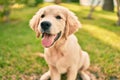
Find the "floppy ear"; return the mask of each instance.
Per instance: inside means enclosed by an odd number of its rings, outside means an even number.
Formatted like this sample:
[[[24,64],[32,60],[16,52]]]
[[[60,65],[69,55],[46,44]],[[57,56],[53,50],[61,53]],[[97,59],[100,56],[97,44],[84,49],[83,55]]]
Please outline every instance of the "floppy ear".
[[[40,17],[36,14],[35,14],[30,21],[30,24],[29,22],[31,29],[32,27],[32,31],[33,29],[36,33],[37,39],[40,35],[40,32],[38,32],[38,26],[40,19]]]
[[[72,34],[78,30],[80,27],[81,29],[81,25],[78,19],[73,12],[69,11],[68,12],[66,22],[65,34],[65,38],[66,37]]]
[[[37,39],[40,35],[40,32],[38,30],[38,26],[40,21],[40,17],[43,12],[43,8],[39,10],[32,18],[29,23],[29,24],[33,31],[34,30],[36,33]]]

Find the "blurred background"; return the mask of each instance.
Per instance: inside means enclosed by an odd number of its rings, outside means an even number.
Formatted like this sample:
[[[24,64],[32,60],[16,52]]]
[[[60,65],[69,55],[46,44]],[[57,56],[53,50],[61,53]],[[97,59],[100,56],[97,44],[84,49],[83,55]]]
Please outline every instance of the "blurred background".
[[[36,12],[42,7],[50,5],[58,5],[63,6],[69,9],[73,12],[75,13],[79,20],[82,24],[82,29],[81,29],[76,33],[74,34],[77,36],[79,44],[81,45],[82,49],[88,52],[90,56],[91,61],[91,65],[89,69],[89,72],[96,78],[93,80],[120,80],[120,0],[0,0],[0,80],[39,80],[40,76],[49,69],[48,68],[48,67],[44,59],[43,59],[39,57],[39,53],[42,52],[43,54],[43,48],[41,44],[40,39],[41,38],[37,39],[35,35],[35,32],[30,29],[29,25],[29,21]],[[64,77],[62,80],[66,80]]]

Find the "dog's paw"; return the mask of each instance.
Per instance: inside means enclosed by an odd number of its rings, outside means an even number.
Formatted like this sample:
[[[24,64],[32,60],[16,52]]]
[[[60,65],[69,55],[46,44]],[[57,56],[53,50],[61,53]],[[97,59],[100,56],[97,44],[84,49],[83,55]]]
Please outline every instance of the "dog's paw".
[[[38,80],[49,80],[49,78],[43,75],[44,76],[40,76],[42,77]]]
[[[50,78],[50,71],[49,71],[45,73],[41,76],[40,80],[49,80]]]

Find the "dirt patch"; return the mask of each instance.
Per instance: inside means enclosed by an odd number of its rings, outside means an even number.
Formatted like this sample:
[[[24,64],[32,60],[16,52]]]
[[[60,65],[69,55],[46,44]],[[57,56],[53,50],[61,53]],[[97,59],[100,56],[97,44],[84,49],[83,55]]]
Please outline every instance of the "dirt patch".
[[[39,75],[33,75],[29,76],[25,75],[22,75],[21,78],[21,80],[39,80],[40,79]]]
[[[119,79],[115,76],[109,76],[109,77],[103,73],[101,68],[98,66],[93,65],[95,66],[93,66],[91,65],[87,72],[88,75],[90,76],[91,80],[117,80]],[[41,75],[37,74],[32,74],[30,75],[21,75],[19,76],[15,75],[9,76],[5,76],[1,79],[4,80],[39,80]],[[66,74],[65,74],[63,75],[62,76],[62,80],[66,80]],[[82,80],[79,74],[78,75],[76,80]],[[44,71],[43,72],[45,71],[46,73],[46,68],[43,68]]]
[[[91,80],[106,80],[106,75],[102,72],[100,67],[96,66],[90,66],[89,71],[91,73],[89,74],[93,76],[90,76],[95,78]]]
[[[40,75],[37,75],[34,74],[30,75],[22,75],[18,76],[14,75],[10,76],[5,76],[1,79],[4,80],[39,80],[40,79]]]

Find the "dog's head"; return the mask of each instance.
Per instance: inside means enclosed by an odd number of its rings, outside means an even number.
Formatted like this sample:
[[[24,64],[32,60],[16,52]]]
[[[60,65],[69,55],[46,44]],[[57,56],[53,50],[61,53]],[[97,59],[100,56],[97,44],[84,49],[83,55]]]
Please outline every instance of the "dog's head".
[[[61,6],[53,5],[55,6],[48,6],[40,9],[33,17],[30,21],[30,26],[36,33],[37,37],[41,36],[39,35],[42,34],[42,42],[43,46],[48,48],[49,47],[50,47],[55,44],[55,42],[59,40],[59,39],[66,38],[67,40],[67,37],[77,31],[80,26],[81,28],[81,25],[76,16],[70,11],[68,9]]]

